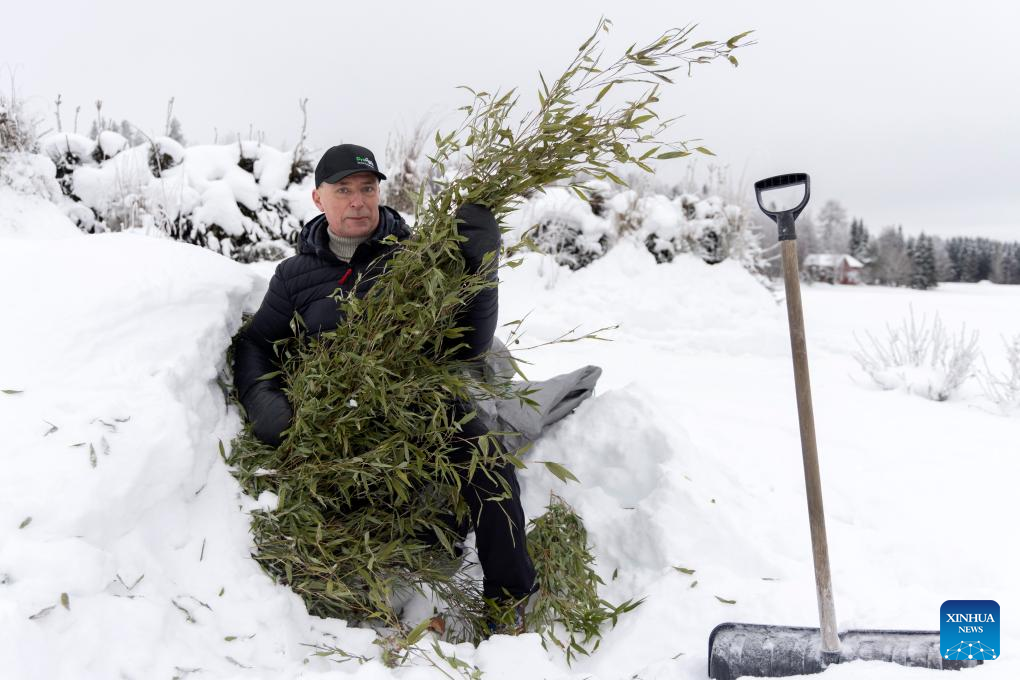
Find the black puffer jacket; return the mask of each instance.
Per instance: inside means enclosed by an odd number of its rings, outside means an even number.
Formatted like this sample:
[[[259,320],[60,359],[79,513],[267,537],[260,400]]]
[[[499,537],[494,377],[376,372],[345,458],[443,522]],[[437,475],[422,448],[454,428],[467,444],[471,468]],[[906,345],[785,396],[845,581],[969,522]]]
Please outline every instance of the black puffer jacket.
[[[411,235],[409,228],[397,212],[387,207],[380,207],[380,224],[370,238],[358,247],[349,263],[340,260],[330,249],[325,216],[321,215],[308,222],[302,230],[297,255],[280,262],[270,282],[269,289],[252,322],[239,337],[235,348],[234,375],[238,393],[257,438],[274,446],[280,443],[282,433],[290,424],[294,412],[284,394],[282,379],[258,380],[261,376],[280,370],[272,343],[292,335],[290,324],[295,312],[299,313],[310,334],[335,329],[343,320],[342,312],[331,295],[339,288],[350,295],[359,276],[361,282],[354,294],[363,298],[400,245],[381,242],[391,234],[401,241]],[[466,307],[455,324],[473,329],[458,341],[468,344],[456,357],[470,360],[489,349],[496,325],[498,309],[498,290],[494,287],[481,291]],[[469,271],[477,272],[485,254],[499,248],[500,230],[490,211],[479,205],[465,205],[457,213],[459,233],[469,239],[460,244]]]

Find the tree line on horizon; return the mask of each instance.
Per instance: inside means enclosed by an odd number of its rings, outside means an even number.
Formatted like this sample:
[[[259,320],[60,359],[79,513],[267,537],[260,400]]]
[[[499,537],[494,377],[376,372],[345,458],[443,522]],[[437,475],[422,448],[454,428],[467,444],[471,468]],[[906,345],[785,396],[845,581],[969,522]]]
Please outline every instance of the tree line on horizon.
[[[862,263],[862,283],[921,289],[933,288],[942,282],[973,282],[988,281],[1001,284],[1020,285],[1020,241],[1006,242],[988,238],[955,236],[947,238],[921,233],[917,235],[905,235],[902,226],[885,226],[876,233],[872,232],[861,218],[848,219],[846,209],[837,200],[828,200],[815,215],[806,210],[798,219],[796,228],[799,260],[803,263],[809,254],[823,254],[850,255]],[[762,227],[765,244],[773,243],[776,238],[775,226],[769,222]],[[778,257],[769,261],[769,275],[780,276]]]

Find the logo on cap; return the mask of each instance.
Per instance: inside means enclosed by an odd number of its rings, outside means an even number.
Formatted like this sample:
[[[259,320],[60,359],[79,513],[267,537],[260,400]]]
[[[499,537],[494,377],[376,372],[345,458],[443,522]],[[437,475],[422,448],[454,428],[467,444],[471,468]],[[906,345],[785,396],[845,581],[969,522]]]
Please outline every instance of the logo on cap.
[[[373,161],[369,158],[364,156],[355,156],[356,162],[362,165],[368,166],[374,170],[376,166]]]

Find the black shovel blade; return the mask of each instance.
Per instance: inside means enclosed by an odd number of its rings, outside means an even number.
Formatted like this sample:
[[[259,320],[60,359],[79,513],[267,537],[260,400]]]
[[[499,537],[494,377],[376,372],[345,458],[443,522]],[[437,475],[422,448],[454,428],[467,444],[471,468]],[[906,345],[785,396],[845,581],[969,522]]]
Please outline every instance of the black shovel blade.
[[[822,652],[820,630],[815,628],[736,623],[724,623],[716,627],[710,635],[708,675],[715,680],[734,680],[740,677],[785,677],[795,675],[819,673],[832,664],[861,660],[893,662],[900,665],[933,669],[956,670],[981,664],[978,660],[945,660],[940,652],[939,632],[887,630],[853,630],[840,633],[841,649],[836,655]]]

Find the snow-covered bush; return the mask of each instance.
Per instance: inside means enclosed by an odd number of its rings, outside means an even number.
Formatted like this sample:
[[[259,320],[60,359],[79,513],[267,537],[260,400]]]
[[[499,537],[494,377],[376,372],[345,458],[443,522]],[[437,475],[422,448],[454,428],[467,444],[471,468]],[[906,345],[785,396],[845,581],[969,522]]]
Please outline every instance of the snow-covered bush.
[[[755,273],[761,270],[761,250],[756,232],[742,207],[729,202],[719,195],[700,195],[682,192],[671,198],[664,193],[665,189],[648,186],[636,189],[616,186],[604,181],[590,181],[585,184],[588,201],[566,187],[549,187],[545,192],[526,201],[513,219],[516,223],[513,230],[519,238],[529,237],[539,250],[552,255],[558,263],[578,269],[601,257],[620,239],[638,239],[660,263],[671,262],[679,253],[693,253],[712,265],[727,259],[735,259]]]
[[[181,163],[184,157],[184,147],[175,140],[169,137],[156,137],[149,146],[149,166],[152,173],[155,177],[162,177],[163,173]]]
[[[128,141],[124,136],[117,132],[110,130],[104,130],[99,133],[96,148],[93,154],[93,158],[98,164],[115,156],[128,147]]]
[[[61,189],[55,178],[56,170],[54,165],[49,159],[34,153],[16,152],[2,154],[3,160],[0,164],[0,187],[9,187],[19,194],[39,196],[53,202],[59,202],[62,197]]]
[[[310,199],[311,187],[310,168],[305,154],[281,151],[249,139],[230,144],[184,147],[171,137],[159,137],[131,146],[123,135],[104,129],[95,141],[82,135],[54,133],[41,140],[41,152],[51,161],[52,173],[66,198],[62,207],[81,229],[90,233],[139,229],[199,245],[241,261],[276,259],[288,255],[304,221],[316,213]]]
[[[73,173],[80,166],[94,163],[93,156],[96,149],[96,142],[85,136],[72,133],[52,133],[40,139],[40,150],[54,163],[56,170],[55,176],[64,193],[75,201],[80,200],[74,192]]]
[[[887,337],[883,340],[875,338],[870,332],[866,334],[867,344],[856,338],[859,350],[853,355],[861,367],[879,387],[888,390],[902,388],[911,393],[917,393],[936,401],[945,401],[956,392],[966,379],[971,376],[973,366],[978,354],[978,335],[976,331],[968,335],[965,326],[957,334],[952,336],[936,313],[930,328],[924,316],[918,324],[911,308],[909,317],[897,329],[887,325]]]
[[[425,150],[428,134],[428,122],[422,119],[410,132],[398,132],[391,135],[386,148],[386,170],[387,180],[382,186],[384,203],[404,214],[415,214],[417,195],[428,178],[429,168],[426,162]]]
[[[7,153],[28,152],[35,151],[37,144],[35,128],[36,122],[26,116],[22,103],[13,90],[13,85],[10,96],[0,93],[0,163],[4,162],[2,156]]]
[[[978,376],[986,397],[995,404],[1005,413],[1020,411],[1020,335],[1016,335],[1010,340],[1003,339],[1006,351],[1007,369],[1003,372],[999,373],[990,368],[986,361],[984,369]]]

